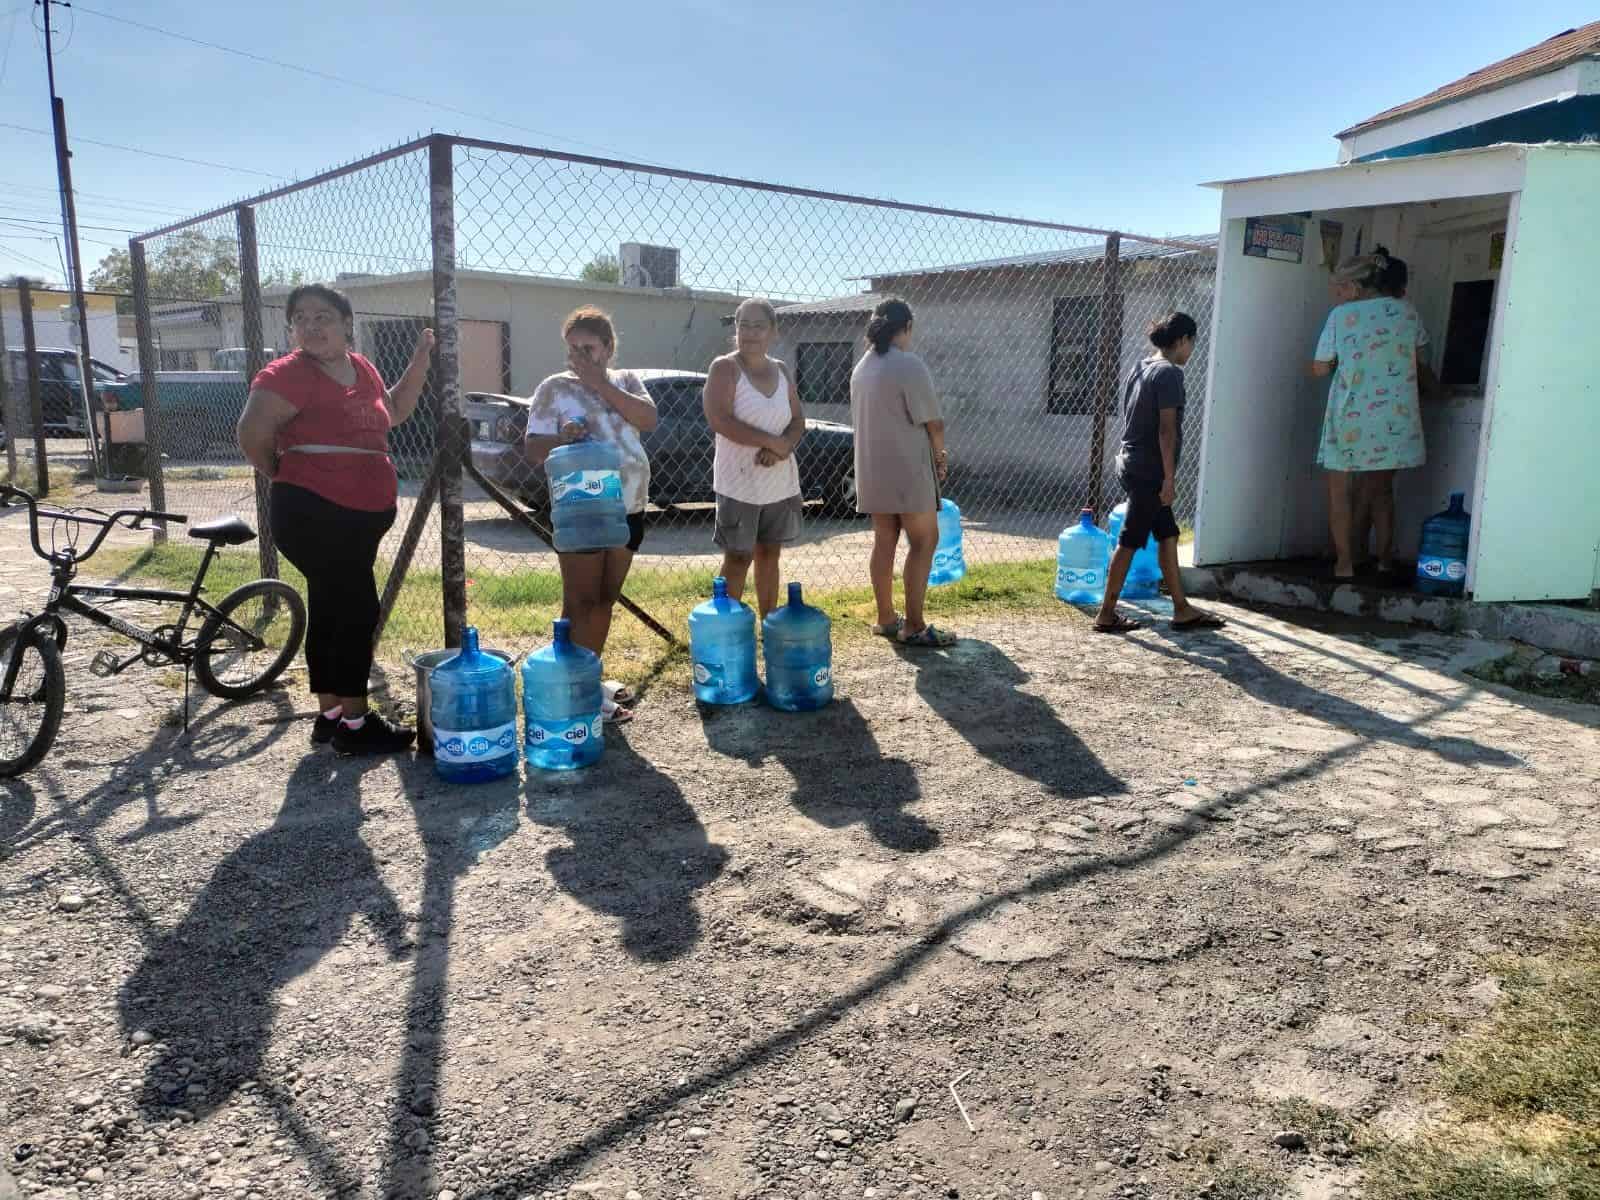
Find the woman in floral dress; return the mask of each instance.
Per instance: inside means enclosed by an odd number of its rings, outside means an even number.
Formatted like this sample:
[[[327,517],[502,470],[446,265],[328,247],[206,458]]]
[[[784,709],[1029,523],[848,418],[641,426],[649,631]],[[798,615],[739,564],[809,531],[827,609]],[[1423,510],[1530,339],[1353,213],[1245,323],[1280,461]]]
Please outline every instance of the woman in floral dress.
[[[1351,298],[1333,308],[1320,335],[1311,369],[1316,377],[1332,376],[1317,462],[1328,472],[1330,530],[1336,551],[1335,578],[1353,579],[1353,476],[1367,476],[1375,494],[1392,494],[1392,472],[1423,465],[1425,453],[1418,392],[1417,350],[1422,328],[1415,309],[1409,303],[1385,295],[1379,290],[1390,260],[1384,254],[1373,254],[1346,261],[1337,271],[1334,282]],[[1392,511],[1378,534],[1380,563],[1393,551]]]

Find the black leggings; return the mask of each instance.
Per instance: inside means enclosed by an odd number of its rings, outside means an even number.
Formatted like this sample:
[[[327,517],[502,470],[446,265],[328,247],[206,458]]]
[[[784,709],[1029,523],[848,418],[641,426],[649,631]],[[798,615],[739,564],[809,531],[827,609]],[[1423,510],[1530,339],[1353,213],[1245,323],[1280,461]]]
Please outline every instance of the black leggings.
[[[271,488],[271,533],[282,554],[307,578],[308,628],[305,645],[311,692],[358,699],[367,696],[380,603],[373,572],[379,545],[396,518],[395,508],[372,513],[336,505],[311,491],[291,484],[274,483]]]

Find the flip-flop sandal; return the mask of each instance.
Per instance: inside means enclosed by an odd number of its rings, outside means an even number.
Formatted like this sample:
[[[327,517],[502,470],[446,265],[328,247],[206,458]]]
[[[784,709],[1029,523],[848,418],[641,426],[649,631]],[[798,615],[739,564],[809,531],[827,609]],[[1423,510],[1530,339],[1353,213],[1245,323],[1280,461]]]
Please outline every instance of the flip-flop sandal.
[[[1141,628],[1141,623],[1118,615],[1111,624],[1101,624],[1097,621],[1092,627],[1093,631],[1100,634],[1115,635],[1127,633]]]
[[[902,628],[897,637],[897,641],[901,645],[913,647],[944,648],[954,645],[957,639],[954,635],[937,629],[930,623],[917,633],[909,634]]]
[[[1227,624],[1225,620],[1212,614],[1207,613],[1195,618],[1181,622],[1176,620],[1172,621],[1172,629],[1182,631],[1201,629],[1208,629],[1212,630],[1224,628]]]
[[[638,699],[628,686],[618,680],[605,680],[602,684],[604,699],[618,705],[626,707],[630,706]]]
[[[619,725],[632,721],[636,715],[633,711],[609,700],[604,700],[602,707],[602,719],[604,724]]]
[[[892,622],[882,625],[876,624],[870,625],[870,631],[873,635],[891,638],[897,638],[903,627],[903,618],[897,616]]]

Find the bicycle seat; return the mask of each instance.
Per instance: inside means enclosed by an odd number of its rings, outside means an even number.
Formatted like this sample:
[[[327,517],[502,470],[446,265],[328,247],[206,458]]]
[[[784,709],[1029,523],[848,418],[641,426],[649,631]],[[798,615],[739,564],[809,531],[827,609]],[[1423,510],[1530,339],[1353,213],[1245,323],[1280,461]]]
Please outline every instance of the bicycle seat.
[[[255,539],[256,533],[251,527],[236,515],[188,526],[187,531],[191,538],[227,545],[240,545]]]

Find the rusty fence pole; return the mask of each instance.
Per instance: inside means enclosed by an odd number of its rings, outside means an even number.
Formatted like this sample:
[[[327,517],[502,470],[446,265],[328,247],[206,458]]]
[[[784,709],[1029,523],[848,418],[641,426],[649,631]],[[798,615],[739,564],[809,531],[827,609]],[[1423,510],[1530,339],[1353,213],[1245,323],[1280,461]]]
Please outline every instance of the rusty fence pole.
[[[154,340],[145,249],[142,240],[130,239],[129,249],[138,359],[145,426],[145,459],[151,506],[155,511],[167,511],[162,456],[162,427],[157,378],[158,361]],[[153,525],[154,539],[158,545],[167,541],[167,525],[161,522]]]
[[[265,347],[254,207],[243,203],[235,209],[239,259],[243,339],[246,352],[245,380],[247,387],[265,365]],[[279,576],[278,556],[270,525],[270,481],[258,471],[252,469],[257,524],[259,565],[263,577],[275,578]]]
[[[0,297],[0,425],[3,425],[8,474],[7,481],[15,485],[18,474],[18,465],[16,444],[21,428],[17,417],[14,391],[9,378],[9,359],[6,351],[4,310],[3,297]]]
[[[432,241],[433,327],[436,339],[434,365],[434,392],[438,400],[436,447],[439,469],[438,507],[440,513],[442,598],[445,647],[458,648],[466,621],[466,567],[465,563],[462,466],[464,456],[462,408],[459,365],[453,161],[454,143],[449,137],[436,136],[429,142],[430,218]]]
[[[1120,234],[1107,236],[1102,268],[1102,286],[1096,336],[1093,427],[1091,445],[1090,507],[1099,520],[1104,502],[1106,427],[1109,414],[1114,410],[1120,366],[1123,317],[1121,287]]]
[[[17,282],[24,351],[29,410],[35,449],[35,481],[37,494],[41,497],[49,493],[50,488],[38,358],[33,317],[31,286],[25,278],[19,278]]]

